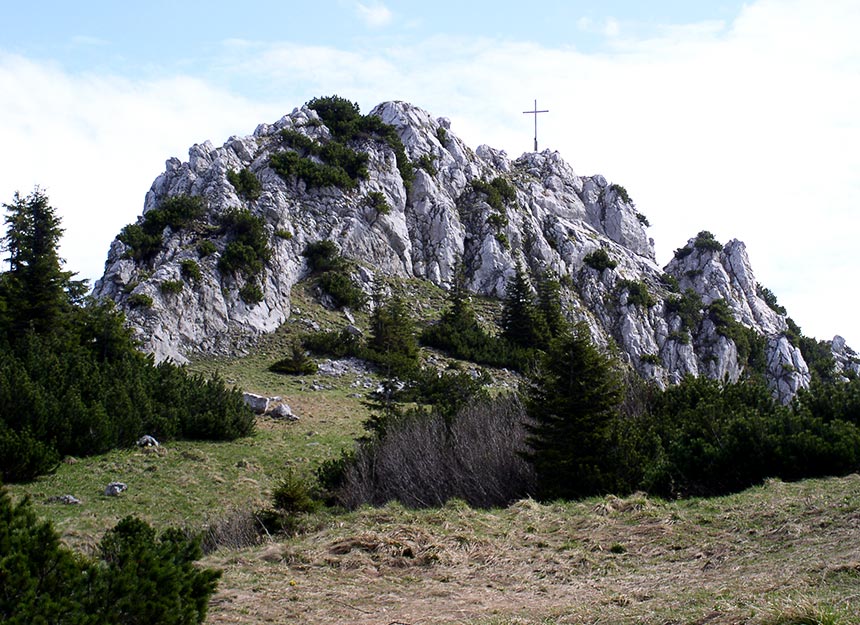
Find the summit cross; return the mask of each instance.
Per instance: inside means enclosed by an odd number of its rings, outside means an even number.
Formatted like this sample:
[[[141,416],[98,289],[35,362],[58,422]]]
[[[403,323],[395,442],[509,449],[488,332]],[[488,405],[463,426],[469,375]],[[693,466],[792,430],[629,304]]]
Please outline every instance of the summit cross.
[[[534,109],[530,111],[524,111],[523,114],[533,114],[534,116],[535,135],[534,138],[534,151],[536,152],[538,151],[537,132],[537,114],[542,113],[550,112],[547,110],[537,110],[537,102],[535,99],[534,104]]]

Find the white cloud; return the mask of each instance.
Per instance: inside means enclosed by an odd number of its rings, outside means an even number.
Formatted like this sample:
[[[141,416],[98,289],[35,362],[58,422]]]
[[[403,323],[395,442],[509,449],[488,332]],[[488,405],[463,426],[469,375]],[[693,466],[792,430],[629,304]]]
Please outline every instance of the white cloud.
[[[660,263],[700,229],[711,230],[722,242],[736,237],[746,241],[759,281],[774,291],[805,332],[826,339],[839,332],[860,348],[859,297],[852,280],[860,271],[854,238],[860,230],[860,117],[860,54],[855,35],[860,29],[860,12],[853,1],[766,0],[747,5],[735,20],[666,27],[647,38],[635,39],[621,29],[606,52],[585,54],[572,47],[549,48],[533,43],[439,36],[394,47],[356,51],[318,46],[244,44],[229,46],[218,67],[220,75],[266,84],[283,109],[245,101],[189,78],[140,83],[107,78],[77,77],[15,57],[0,57],[0,131],[6,149],[0,155],[0,196],[7,201],[16,187],[25,192],[35,183],[44,184],[65,217],[70,268],[85,271],[75,255],[87,253],[88,263],[103,262],[110,239],[139,213],[145,191],[170,155],[182,156],[192,143],[208,138],[218,145],[231,134],[248,133],[259,121],[270,121],[312,97],[335,93],[359,101],[363,110],[383,100],[403,99],[453,120],[452,130],[473,147],[483,142],[507,150],[513,158],[531,148],[533,121],[522,113],[535,99],[551,112],[539,119],[539,145],[558,150],[580,174],[600,173],[625,186],[651,223]]]
[[[613,38],[619,36],[621,32],[620,23],[615,19],[610,17],[606,21],[603,28],[603,34],[608,37]]]
[[[366,25],[373,28],[377,28],[385,26],[392,22],[393,16],[392,12],[383,4],[378,2],[368,5],[358,2],[354,5],[360,18],[364,21]]]
[[[113,77],[71,76],[55,67],[0,53],[0,89],[5,95],[0,101],[0,132],[4,147],[0,152],[0,201],[9,203],[15,190],[27,195],[37,184],[44,188],[57,209],[66,231],[61,243],[61,253],[68,261],[67,268],[88,279],[100,278],[110,242],[124,225],[134,221],[141,212],[145,193],[170,156],[186,157],[189,146],[210,138],[223,141],[231,134],[249,134],[258,120],[269,118],[275,113],[186,77],[147,82],[135,82]]]

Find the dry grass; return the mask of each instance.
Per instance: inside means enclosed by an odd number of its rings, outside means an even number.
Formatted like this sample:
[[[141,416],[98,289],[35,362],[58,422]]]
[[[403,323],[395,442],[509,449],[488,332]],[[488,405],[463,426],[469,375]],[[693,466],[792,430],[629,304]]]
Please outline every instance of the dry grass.
[[[774,483],[723,499],[666,503],[638,495],[624,499],[612,497],[573,504],[542,505],[527,499],[505,510],[479,511],[454,502],[438,510],[411,511],[395,505],[330,518],[320,530],[282,543],[211,556],[206,563],[226,570],[208,620],[209,624],[306,622],[320,624],[459,623],[509,625],[565,624],[569,623],[755,625],[846,625],[860,622],[854,615],[860,613],[860,476],[794,484]]]

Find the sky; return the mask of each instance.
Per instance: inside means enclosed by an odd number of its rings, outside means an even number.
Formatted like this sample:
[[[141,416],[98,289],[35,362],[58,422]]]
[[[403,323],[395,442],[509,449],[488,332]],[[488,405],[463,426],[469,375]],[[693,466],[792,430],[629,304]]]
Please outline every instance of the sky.
[[[404,100],[452,121],[452,131],[473,148],[483,143],[506,151],[512,159],[533,149],[533,117],[522,114],[538,101],[538,147],[558,151],[579,175],[601,174],[626,188],[639,211],[648,217],[661,266],[699,230],[711,231],[719,241],[744,240],[758,281],[773,292],[806,334],[824,340],[839,334],[860,350],[860,288],[852,286],[860,271],[860,30],[860,3],[855,0],[674,0],[534,1],[413,2],[389,0],[245,1],[197,0],[126,3],[102,0],[72,3],[61,0],[0,1],[0,203],[42,187],[58,211],[66,231],[60,248],[68,269],[93,282],[101,276],[110,243],[123,226],[140,216],[145,194],[170,157],[187,160],[188,147],[206,140],[221,146],[231,135],[250,135],[259,123],[273,122],[314,97],[337,94],[358,103],[364,113],[382,101]]]

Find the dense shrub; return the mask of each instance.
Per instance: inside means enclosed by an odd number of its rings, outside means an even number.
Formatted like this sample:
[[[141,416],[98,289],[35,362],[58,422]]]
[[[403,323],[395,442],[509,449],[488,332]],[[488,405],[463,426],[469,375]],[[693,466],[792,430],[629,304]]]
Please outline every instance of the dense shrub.
[[[618,197],[625,203],[631,204],[632,201],[626,189],[622,186],[614,183],[610,185],[610,189],[615,192]]]
[[[229,170],[227,173],[227,179],[236,190],[238,194],[248,200],[253,201],[258,200],[262,192],[262,186],[256,175],[250,169],[244,168],[239,171]]]
[[[214,242],[208,239],[205,239],[200,241],[197,245],[197,251],[200,257],[204,258],[211,255],[217,251],[217,248]]]
[[[316,354],[328,356],[335,358],[343,358],[349,356],[359,356],[362,348],[362,342],[359,336],[351,333],[344,329],[340,331],[323,331],[305,335],[302,339],[302,345],[307,349]]]
[[[127,256],[136,260],[147,262],[153,258],[161,246],[163,232],[167,227],[175,231],[184,228],[204,215],[206,208],[203,198],[199,196],[177,195],[169,197],[162,201],[160,205],[146,212],[140,223],[126,225],[117,238],[128,246]]]
[[[192,259],[183,259],[180,263],[180,272],[183,278],[191,281],[196,284],[202,279],[202,275],[199,264]]]
[[[697,235],[694,242],[694,248],[701,251],[722,251],[723,247],[721,243],[715,239],[714,235],[708,231],[700,231]]]
[[[231,209],[221,216],[221,232],[227,237],[228,242],[218,262],[218,266],[222,273],[240,273],[248,279],[258,276],[262,271],[266,263],[271,257],[271,251],[265,229],[265,221],[261,218],[254,215],[249,210]]]
[[[388,203],[384,194],[378,191],[372,191],[367,194],[367,200],[366,198],[367,205],[374,209],[378,215],[386,215],[391,212],[391,208]]]
[[[306,257],[310,270],[318,274],[316,282],[319,287],[330,296],[337,307],[363,308],[367,301],[366,295],[349,274],[350,263],[340,256],[337,245],[328,239],[309,243],[301,254]]]
[[[163,294],[175,295],[181,293],[183,289],[184,283],[180,280],[163,280],[159,286],[160,289]]]
[[[127,305],[134,308],[151,308],[154,303],[152,297],[144,293],[134,293],[128,297]]]
[[[318,113],[337,141],[345,143],[351,140],[378,138],[384,141],[395,153],[396,163],[404,185],[408,192],[414,179],[414,167],[406,155],[404,146],[395,127],[384,123],[381,118],[371,115],[361,115],[358,105],[336,95],[325,97],[314,98],[306,105]]]
[[[24,481],[51,470],[60,456],[102,453],[114,447],[131,445],[145,433],[160,439],[182,438],[223,440],[248,435],[253,429],[253,416],[244,405],[238,392],[227,389],[222,380],[187,375],[180,367],[165,363],[153,366],[151,359],[133,350],[130,336],[108,319],[100,328],[93,326],[73,344],[56,338],[31,335],[24,337],[15,349],[4,349],[0,366],[0,446],[4,447],[0,460],[0,469],[6,481]]]
[[[655,305],[655,301],[649,292],[646,285],[642,281],[620,280],[617,287],[619,291],[627,291],[627,305],[638,306],[644,308],[648,308]]]
[[[167,530],[160,536],[144,522],[130,517],[122,520],[102,538],[95,560],[78,555],[62,545],[51,524],[37,519],[28,500],[13,504],[5,489],[0,490],[0,620],[10,625],[49,623],[60,625],[101,625],[158,623],[164,625],[195,625],[204,621],[210,599],[215,591],[220,571],[198,567],[194,562],[202,556],[198,541],[187,539],[179,530]]]
[[[269,370],[276,373],[300,375],[304,375],[316,373],[318,366],[309,357],[304,348],[299,345],[292,345],[290,351],[290,355],[281,359],[270,365]]]
[[[652,428],[660,444],[645,471],[644,486],[651,492],[668,496],[710,495],[734,492],[770,477],[789,479],[843,474],[856,470],[860,464],[860,430],[850,421],[816,414],[804,403],[794,409],[777,404],[768,389],[759,382],[751,381],[735,384],[726,384],[702,378],[686,378],[681,384],[669,388],[657,397],[652,412]]]
[[[328,271],[319,276],[318,281],[319,286],[332,298],[336,307],[347,307],[358,310],[364,307],[367,301],[367,297],[363,290],[355,283],[348,273],[344,271]]]
[[[308,243],[302,252],[302,256],[307,258],[308,266],[312,272],[322,272],[332,270],[342,269],[345,265],[345,261],[340,255],[339,249],[333,241],[327,239],[314,242]]]
[[[243,285],[239,290],[240,299],[248,305],[253,306],[263,301],[264,297],[264,293],[260,285],[255,280],[250,280]]]
[[[618,263],[610,257],[604,248],[599,248],[583,257],[583,262],[590,267],[600,272],[606,269],[612,269],[616,268]]]

